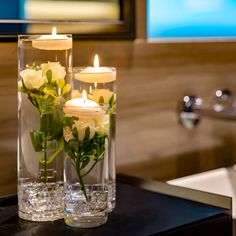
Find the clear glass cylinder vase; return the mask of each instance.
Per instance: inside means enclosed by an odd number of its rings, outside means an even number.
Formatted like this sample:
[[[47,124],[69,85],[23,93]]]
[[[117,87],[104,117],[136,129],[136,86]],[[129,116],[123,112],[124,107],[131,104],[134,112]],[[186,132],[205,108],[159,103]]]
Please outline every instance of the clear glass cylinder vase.
[[[115,143],[116,137],[116,68],[112,67],[73,67],[73,81],[72,98],[81,97],[84,90],[88,93],[88,98],[98,103],[99,105],[108,107],[107,113],[109,114],[110,118],[110,128],[109,151],[109,161],[108,159],[109,167],[108,193],[109,197],[108,212],[112,212],[115,207],[116,203],[116,160],[115,162],[116,147]]]
[[[103,224],[107,222],[108,194],[108,171],[109,149],[109,138],[110,120],[109,116],[102,107],[96,107],[86,106],[89,100],[84,103],[82,98],[73,99],[66,104],[64,110],[65,114],[63,126],[65,149],[66,156],[64,165],[65,183],[65,223],[70,226],[75,227],[86,228],[95,227]],[[70,105],[72,100],[75,106]],[[82,106],[82,108],[76,105]]]
[[[19,129],[18,134],[18,213],[20,218],[33,221],[53,221],[64,217],[64,194],[63,171],[64,157],[63,150],[64,146],[63,137],[63,107],[66,100],[70,97],[72,76],[72,39],[71,35],[20,35],[18,39],[18,125]]]

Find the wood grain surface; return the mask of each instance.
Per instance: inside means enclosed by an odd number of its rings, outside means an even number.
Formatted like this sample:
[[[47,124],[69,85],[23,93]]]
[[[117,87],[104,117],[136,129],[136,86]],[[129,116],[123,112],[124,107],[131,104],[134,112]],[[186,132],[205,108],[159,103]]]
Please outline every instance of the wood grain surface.
[[[236,122],[232,122],[203,118],[198,126],[192,130],[185,130],[179,123],[177,109],[178,103],[182,96],[188,94],[195,94],[201,96],[207,102],[211,102],[216,88],[230,88],[236,95],[236,42],[174,43],[149,43],[144,40],[134,41],[79,41],[74,43],[74,66],[92,65],[94,53],[99,53],[101,65],[118,67],[118,106],[117,129],[117,172],[148,178],[163,180],[174,178],[236,163],[236,144]],[[14,193],[16,189],[16,153],[17,131],[17,43],[0,43],[0,102],[1,106],[0,113],[0,195]]]
[[[185,95],[191,94],[201,96],[205,103],[212,103],[215,91],[220,88],[229,88],[236,96],[236,41],[227,41],[222,40],[201,42],[196,40],[191,42],[147,42],[146,37],[146,0],[136,0],[136,31],[137,39],[133,41],[74,41],[73,66],[85,66],[93,64],[93,58],[96,53],[100,55],[100,65],[117,67],[118,73],[117,83],[118,87],[117,140],[116,158],[117,162],[117,172],[147,178],[165,180],[179,177],[223,166],[233,165],[236,161],[236,122],[232,122],[207,118],[202,118],[199,125],[192,130],[187,130],[180,125],[177,110],[180,99]],[[0,113],[0,195],[14,194],[16,190],[17,134],[17,43],[0,43],[0,102],[1,106]]]

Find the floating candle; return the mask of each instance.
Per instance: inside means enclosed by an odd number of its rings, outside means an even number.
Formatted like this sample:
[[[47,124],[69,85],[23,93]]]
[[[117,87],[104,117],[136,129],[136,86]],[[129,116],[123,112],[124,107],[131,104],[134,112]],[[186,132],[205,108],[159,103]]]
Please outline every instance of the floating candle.
[[[56,31],[56,27],[53,27],[51,35],[43,35],[32,41],[32,47],[39,49],[46,50],[67,50],[72,48],[72,38],[67,36],[68,35],[58,35]]]
[[[72,99],[65,103],[65,106],[63,110],[66,115],[79,117],[84,116],[82,117],[87,116],[85,117],[95,116],[103,114],[103,111],[99,104],[91,100],[87,99],[87,94],[85,90],[83,90],[82,96],[84,97],[80,98],[76,98]]]
[[[106,83],[111,82],[116,80],[116,69],[113,67],[99,67],[99,60],[97,55],[95,55],[94,62],[94,67],[89,67],[81,68],[81,70],[77,73],[75,75],[75,79],[76,79],[83,82],[92,83]]]

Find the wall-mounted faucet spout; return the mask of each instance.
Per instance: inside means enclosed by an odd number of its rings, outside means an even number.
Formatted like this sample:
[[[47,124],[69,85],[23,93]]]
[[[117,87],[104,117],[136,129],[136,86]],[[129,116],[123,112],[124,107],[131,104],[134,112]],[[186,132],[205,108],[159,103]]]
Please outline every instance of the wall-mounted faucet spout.
[[[190,129],[196,126],[199,122],[201,118],[205,116],[207,117],[228,120],[236,120],[236,99],[228,89],[224,89],[222,90],[217,90],[212,104],[204,104],[202,98],[192,95],[187,95],[182,98],[179,114],[180,122],[184,127]]]

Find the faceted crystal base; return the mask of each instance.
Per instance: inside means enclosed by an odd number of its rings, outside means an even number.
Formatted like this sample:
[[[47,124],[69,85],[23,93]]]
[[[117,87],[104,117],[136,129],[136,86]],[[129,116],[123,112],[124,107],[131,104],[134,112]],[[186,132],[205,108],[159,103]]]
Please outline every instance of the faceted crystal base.
[[[63,182],[56,182],[54,183],[25,183],[19,184],[18,189],[18,209],[19,207],[18,213],[19,217],[26,220],[35,221],[52,221],[64,218],[64,191]]]

